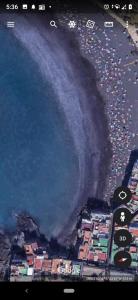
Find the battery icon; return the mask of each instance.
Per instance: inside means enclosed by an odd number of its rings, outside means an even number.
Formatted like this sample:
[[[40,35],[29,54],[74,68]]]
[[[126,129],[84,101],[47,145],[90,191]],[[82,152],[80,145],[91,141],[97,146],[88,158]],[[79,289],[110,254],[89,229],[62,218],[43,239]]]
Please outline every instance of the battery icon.
[[[129,10],[132,10],[133,9],[133,5],[131,4],[129,4],[129,8],[128,6]]]

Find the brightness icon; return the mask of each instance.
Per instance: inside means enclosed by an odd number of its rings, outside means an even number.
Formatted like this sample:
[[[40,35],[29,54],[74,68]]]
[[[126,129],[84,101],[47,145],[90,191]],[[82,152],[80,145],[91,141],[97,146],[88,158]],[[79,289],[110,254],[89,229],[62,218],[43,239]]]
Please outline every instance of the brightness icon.
[[[77,25],[75,21],[70,20],[68,24],[69,28],[74,29],[76,26]]]

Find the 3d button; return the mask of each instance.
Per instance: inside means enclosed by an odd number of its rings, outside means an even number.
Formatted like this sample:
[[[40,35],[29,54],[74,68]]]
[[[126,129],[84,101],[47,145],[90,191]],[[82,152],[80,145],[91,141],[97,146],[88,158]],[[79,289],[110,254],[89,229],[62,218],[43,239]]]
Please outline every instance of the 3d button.
[[[131,256],[129,253],[130,252],[124,251],[120,251],[116,253],[114,257],[114,264],[118,267],[124,269],[129,268],[131,264],[132,261]]]
[[[132,215],[128,208],[122,207],[121,209],[121,207],[117,209],[114,214],[114,223],[115,223],[120,226],[122,226],[129,225],[132,218]]]
[[[117,243],[118,247],[125,247],[130,245],[132,241],[132,236],[130,232],[128,230],[124,229],[119,229],[121,230],[117,230],[114,236],[114,241],[116,245]]]
[[[126,204],[131,200],[132,196],[132,194],[129,188],[121,186],[122,187],[119,187],[115,190],[113,198],[114,198],[114,201],[118,203],[118,205]]]

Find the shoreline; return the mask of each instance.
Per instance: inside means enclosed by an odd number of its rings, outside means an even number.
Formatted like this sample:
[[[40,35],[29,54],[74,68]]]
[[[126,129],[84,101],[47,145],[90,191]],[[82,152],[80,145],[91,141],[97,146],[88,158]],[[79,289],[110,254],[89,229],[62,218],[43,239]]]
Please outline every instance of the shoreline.
[[[124,99],[125,99],[127,92],[124,87],[121,86],[120,77],[122,74],[126,79],[124,68],[121,63],[120,53],[116,55],[116,60],[118,59],[117,63],[110,53],[109,49],[102,49],[108,53],[103,52],[106,58],[107,54],[107,60],[105,62],[105,70],[98,66],[99,62],[97,64],[95,49],[92,48],[93,57],[90,58],[90,40],[85,54],[83,47],[83,31],[78,40],[73,32],[70,33],[67,39],[66,34],[64,27],[59,32],[54,45],[58,45],[58,40],[61,40],[61,44],[57,51],[59,51],[63,47],[66,52],[65,58],[63,50],[63,64],[68,66],[67,70],[68,77],[75,81],[71,83],[71,87],[79,88],[79,92],[78,96],[82,99],[79,103],[77,107],[80,114],[81,118],[76,118],[77,114],[74,114],[74,119],[66,118],[66,116],[70,116],[70,110],[72,106],[63,107],[63,96],[59,92],[60,108],[63,112],[64,110],[65,117],[69,122],[65,122],[70,131],[70,124],[72,125],[70,133],[72,133],[73,127],[80,119],[84,121],[81,125],[81,131],[77,130],[77,134],[81,132],[78,136],[83,143],[77,141],[76,148],[76,152],[81,151],[78,157],[82,159],[80,166],[80,172],[82,169],[81,177],[78,185],[79,189],[79,203],[77,202],[70,218],[67,223],[66,228],[75,226],[72,222],[78,214],[83,204],[86,203],[88,198],[103,199],[103,192],[105,188],[105,183],[109,178],[108,172],[110,167],[107,145],[111,144],[109,140],[109,131],[106,135],[107,140],[104,142],[105,132],[105,128],[100,128],[104,125],[101,121],[101,116],[103,117],[106,125],[107,132],[113,119],[117,130],[117,132],[110,132],[110,137],[113,147],[118,138],[117,133],[119,128],[125,124],[123,119],[121,118],[122,110],[116,112],[116,106],[114,111],[114,105],[120,104],[119,98],[122,97],[122,105],[121,109],[124,109],[127,116],[127,125],[129,125],[130,103],[127,103],[127,107]],[[118,177],[118,182],[122,175],[124,166],[122,163],[121,170],[119,165],[122,151],[119,153],[121,146],[120,146],[119,150],[114,149],[114,155],[118,154],[118,157],[114,156],[114,165],[118,165],[118,173],[110,174],[110,187],[116,183],[117,175]],[[119,84],[115,86],[109,81],[111,85],[111,94],[108,89],[103,91],[102,86],[107,85],[108,77],[110,73],[115,75],[115,81],[119,73]],[[59,225],[53,233],[61,238],[63,225]],[[34,23],[38,26],[37,34],[39,39],[40,32],[39,32],[43,25],[43,17],[40,23],[40,20]],[[51,36],[54,40],[55,32],[51,29],[48,33],[48,43]],[[108,36],[104,30],[101,43],[106,41]],[[84,28],[84,33],[87,38],[88,39],[91,32]],[[92,99],[93,90],[94,88],[94,98],[95,102],[91,103],[89,99]],[[131,48],[129,44],[126,50],[126,56],[127,56]],[[86,122],[92,119],[92,115],[92,111],[94,118],[98,117],[91,123]],[[120,29],[123,35],[123,28],[117,24],[117,30]],[[111,48],[111,51],[114,55],[115,48],[114,44]],[[97,110],[97,98],[101,113]],[[109,119],[110,108],[112,111],[112,118]],[[103,169],[103,160],[107,162],[105,165],[105,169]],[[99,38],[101,35],[100,23],[99,25]],[[96,45],[101,52],[101,44]],[[125,158],[129,153],[128,149],[126,149]],[[121,132],[123,141],[125,132]],[[128,148],[130,141],[132,145],[132,137],[128,142]],[[93,59],[94,57],[95,68],[93,68]],[[42,69],[43,76],[45,77],[45,71]],[[103,79],[103,73],[105,73],[105,82]],[[111,40],[109,31],[108,41]],[[97,44],[100,42],[96,35]],[[82,38],[82,43],[80,46],[80,37]],[[96,171],[92,174],[92,167]],[[40,37],[42,38],[46,38],[45,34]],[[125,44],[127,40],[127,35],[124,40]],[[93,131],[89,130],[92,124]],[[26,49],[28,49],[28,45],[26,40]],[[32,54],[36,55],[34,48]],[[97,186],[100,191],[96,194],[97,190]],[[105,144],[101,145],[101,139]],[[107,178],[104,177],[106,170]],[[106,91],[107,99],[105,99],[105,93]],[[115,30],[114,35],[116,39],[116,32]],[[111,107],[108,105],[109,99]],[[110,158],[111,160],[112,153],[110,153]],[[41,55],[39,54],[39,59],[41,59]],[[65,89],[67,93],[70,90]],[[96,129],[98,129],[98,137],[97,134]],[[124,64],[125,56],[122,63]],[[95,149],[91,150],[94,145]],[[19,25],[19,32],[21,33]],[[74,145],[76,142],[74,138]],[[99,55],[99,61],[101,58]],[[110,194],[107,198],[109,199]],[[82,72],[86,69],[84,73]],[[100,94],[100,99],[98,98]],[[120,124],[120,119],[122,123]]]
[[[69,129],[75,144],[80,166],[80,177],[78,184],[79,189],[74,197],[74,208],[68,221],[71,227],[71,223],[73,226],[74,221],[72,221],[80,211],[83,204],[87,202],[88,197],[98,197],[102,198],[103,191],[97,192],[99,181],[101,182],[99,176],[101,163],[101,159],[107,160],[106,164],[109,164],[109,157],[107,158],[105,152],[103,155],[103,150],[109,153],[109,142],[107,125],[107,121],[104,112],[104,104],[101,96],[98,91],[95,78],[96,74],[92,65],[80,53],[77,40],[74,43],[74,36],[70,35],[68,39],[65,37],[66,31],[62,30],[57,37],[53,32],[51,33],[55,39],[55,46],[59,39],[63,41],[64,40],[57,51],[60,51],[62,44],[64,45],[63,58],[63,65],[68,62],[70,70],[70,75],[74,76],[74,72],[76,74],[75,83],[71,83],[72,90],[69,91],[66,86],[66,82],[63,78],[62,86],[64,86],[65,91],[68,91],[70,96],[69,101],[73,101],[65,105],[65,101],[59,88],[61,83],[59,81],[59,86],[55,90],[59,97],[59,103],[65,114]],[[32,49],[28,47],[28,37],[24,37],[25,29],[23,30],[22,24],[23,20],[19,24],[19,28],[16,29],[15,35],[23,44],[33,56],[36,62],[38,63],[41,56],[40,50],[43,43],[39,36],[39,30],[35,31],[36,36],[39,43],[39,58],[36,58],[37,54],[36,48]],[[58,226],[52,234],[54,236],[59,236],[65,224]],[[40,70],[45,77],[44,67]],[[46,37],[49,39],[50,32],[46,33]],[[82,125],[76,123],[83,119]],[[35,28],[33,29],[31,21],[29,19],[31,26],[31,30],[35,30]],[[29,26],[29,22],[23,27]],[[74,100],[76,108],[74,112]],[[102,115],[104,122],[100,120]],[[76,87],[78,87],[77,94],[76,96]],[[34,22],[38,26],[39,22]],[[89,99],[91,94],[91,103]],[[77,97],[80,97],[79,102],[78,101]],[[40,25],[40,29],[42,25],[40,21]],[[55,68],[55,76],[57,71]],[[103,142],[101,146],[101,138]],[[105,180],[103,176],[102,182]],[[97,100],[98,102],[98,110],[97,107]],[[77,115],[78,120],[75,119]],[[43,65],[44,63],[44,57],[43,59]],[[47,70],[47,65],[45,65],[45,66]],[[81,136],[81,141],[79,140]],[[105,127],[102,125],[105,124]],[[64,75],[65,70],[63,72]]]

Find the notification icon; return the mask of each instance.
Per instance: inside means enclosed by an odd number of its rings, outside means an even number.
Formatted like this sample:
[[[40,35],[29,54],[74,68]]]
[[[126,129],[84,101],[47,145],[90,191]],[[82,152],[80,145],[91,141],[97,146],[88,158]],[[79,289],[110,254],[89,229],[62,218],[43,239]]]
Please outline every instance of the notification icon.
[[[23,4],[22,7],[23,10],[27,10],[28,9],[28,5],[27,4]]]

